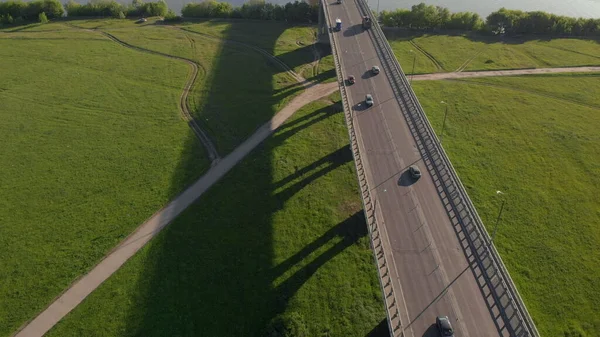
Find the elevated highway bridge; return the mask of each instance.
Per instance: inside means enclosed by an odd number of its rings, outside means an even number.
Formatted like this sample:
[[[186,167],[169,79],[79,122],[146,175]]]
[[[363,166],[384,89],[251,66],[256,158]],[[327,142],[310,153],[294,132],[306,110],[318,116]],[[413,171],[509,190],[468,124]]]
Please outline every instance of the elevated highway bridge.
[[[532,320],[464,188],[455,172],[370,9],[364,0],[321,0],[320,40],[331,44],[353,154],[376,265],[386,309],[390,335],[410,337],[438,336],[434,321],[438,315],[448,316],[458,337],[539,336]],[[422,178],[414,180],[406,169],[415,164],[421,169]],[[364,15],[371,17],[372,27],[364,30],[361,24]],[[364,100],[367,94],[373,94],[374,105],[366,108]],[[375,75],[370,72],[371,66],[380,66],[381,72]],[[335,30],[336,19],[342,20],[342,30]],[[346,80],[350,74],[356,78],[356,83],[351,85]]]

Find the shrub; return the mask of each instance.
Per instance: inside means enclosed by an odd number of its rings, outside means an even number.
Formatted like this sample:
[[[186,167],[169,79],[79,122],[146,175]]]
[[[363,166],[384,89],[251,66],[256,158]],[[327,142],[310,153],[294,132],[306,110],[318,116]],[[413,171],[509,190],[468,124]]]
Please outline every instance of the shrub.
[[[49,22],[49,21],[45,13],[46,12],[43,12],[39,14],[38,19],[40,23],[44,24]]]
[[[164,17],[164,21],[167,22],[180,22],[184,19],[182,17],[177,15],[171,10],[170,9]]]
[[[265,335],[268,337],[305,337],[309,336],[308,330],[306,327],[303,316],[296,312],[292,312],[281,315],[276,316],[270,323],[266,331]]]

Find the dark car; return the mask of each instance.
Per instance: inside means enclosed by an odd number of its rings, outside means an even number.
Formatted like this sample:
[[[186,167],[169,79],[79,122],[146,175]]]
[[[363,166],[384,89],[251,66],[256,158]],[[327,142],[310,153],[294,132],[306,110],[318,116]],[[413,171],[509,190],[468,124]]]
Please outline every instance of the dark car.
[[[438,316],[436,319],[436,325],[439,331],[441,336],[446,337],[454,337],[454,332],[451,325],[449,318],[446,316]]]
[[[371,94],[367,94],[365,100],[365,104],[369,107],[373,105],[374,103],[374,102],[373,98]]]
[[[420,169],[416,166],[415,167],[414,165],[409,167],[409,172],[412,178],[414,179],[418,179],[421,177],[421,173]]]
[[[351,74],[348,78],[348,83],[350,84],[354,84],[355,82],[355,77],[352,75]]]

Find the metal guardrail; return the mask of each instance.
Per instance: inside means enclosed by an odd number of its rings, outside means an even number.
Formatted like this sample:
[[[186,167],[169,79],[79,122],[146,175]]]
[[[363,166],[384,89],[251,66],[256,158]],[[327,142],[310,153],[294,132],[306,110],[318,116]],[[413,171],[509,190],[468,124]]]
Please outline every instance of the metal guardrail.
[[[375,17],[364,0],[355,0],[363,14],[370,16],[373,23],[370,32],[380,58],[385,61],[390,79],[393,84],[397,99],[404,109],[404,114],[411,120],[415,130],[415,138],[421,146],[424,156],[430,164],[428,168],[439,180],[438,192],[444,194],[450,207],[468,242],[468,246],[475,259],[485,283],[494,301],[493,305],[497,305],[504,322],[504,327],[497,326],[501,329],[506,328],[511,336],[518,336],[539,337],[539,333],[499,254],[493,245],[484,225],[457,174],[434,131],[408,81],[393,53]]]
[[[333,32],[329,20],[328,5],[321,0],[321,7],[324,12],[324,19],[327,24],[333,58],[337,76],[351,148],[358,180],[360,187],[364,213],[369,233],[370,245],[374,253],[374,261],[377,268],[379,282],[383,297],[389,329],[391,337],[396,337],[402,335],[400,315],[393,288],[391,276],[383,248],[383,242],[379,229],[376,211],[377,207],[376,202],[371,196],[370,190],[360,153],[360,145],[357,138],[351,107],[346,90],[344,74],[337,51],[337,38]]]

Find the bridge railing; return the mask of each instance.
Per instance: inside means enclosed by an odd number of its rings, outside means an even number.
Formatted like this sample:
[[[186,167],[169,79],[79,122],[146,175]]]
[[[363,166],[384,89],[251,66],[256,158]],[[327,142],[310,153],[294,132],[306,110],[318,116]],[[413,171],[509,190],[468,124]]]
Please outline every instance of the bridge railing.
[[[391,275],[387,262],[383,246],[383,239],[378,224],[377,208],[376,201],[372,198],[361,154],[361,145],[358,141],[356,130],[354,124],[351,106],[346,90],[345,81],[345,77],[339,57],[337,48],[338,44],[336,35],[332,31],[332,26],[329,22],[330,18],[328,11],[327,4],[321,0],[321,7],[324,12],[327,24],[332,54],[334,61],[348,133],[357,176],[360,188],[362,203],[369,234],[370,241],[370,245],[374,253],[374,261],[377,268],[378,277],[383,297],[388,324],[391,337],[396,337],[402,335],[400,316],[395,294],[393,288]]]
[[[462,247],[470,251],[481,274],[478,278],[479,287],[486,287],[493,299],[493,304],[488,302],[488,306],[497,306],[503,320],[504,326],[497,325],[500,330],[508,330],[510,336],[539,337],[539,333],[521,297],[502,260],[491,240],[474,206],[424,112],[412,88],[393,53],[374,15],[364,0],[355,0],[363,15],[368,15],[373,23],[370,32],[378,53],[386,68],[397,98],[409,123],[412,123],[414,136],[420,146],[423,156],[429,164],[427,169],[437,178],[436,187],[453,216],[454,220],[465,235],[466,246]],[[488,297],[485,293],[486,301]]]

